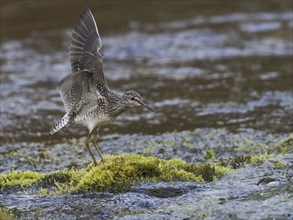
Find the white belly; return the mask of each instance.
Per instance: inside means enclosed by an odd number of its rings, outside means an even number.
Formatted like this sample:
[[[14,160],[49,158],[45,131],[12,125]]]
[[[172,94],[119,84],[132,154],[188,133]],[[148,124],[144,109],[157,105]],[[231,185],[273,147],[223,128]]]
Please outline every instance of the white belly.
[[[90,132],[94,130],[94,129],[107,124],[111,123],[114,120],[112,119],[108,116],[104,115],[100,115],[99,118],[89,119],[88,120],[83,122],[82,124],[87,127],[88,127],[88,128]]]

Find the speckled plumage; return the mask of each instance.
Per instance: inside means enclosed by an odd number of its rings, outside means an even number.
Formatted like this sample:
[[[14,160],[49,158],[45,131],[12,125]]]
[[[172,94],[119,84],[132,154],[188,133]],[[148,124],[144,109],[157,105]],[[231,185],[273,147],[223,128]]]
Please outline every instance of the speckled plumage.
[[[76,25],[73,32],[69,49],[69,60],[71,64],[72,73],[65,77],[60,83],[58,88],[66,113],[52,128],[50,133],[53,134],[73,123],[81,124],[88,128],[89,134],[86,140],[86,146],[90,153],[95,163],[97,163],[89,146],[89,142],[92,134],[94,133],[93,143],[100,156],[102,157],[96,142],[96,130],[101,126],[111,122],[128,108],[139,106],[143,106],[148,109],[152,110],[149,106],[145,105],[140,96],[137,92],[131,91],[126,92],[122,97],[118,96],[111,91],[106,81],[103,70],[103,56],[104,50],[93,15],[88,7],[81,15],[79,20]]]

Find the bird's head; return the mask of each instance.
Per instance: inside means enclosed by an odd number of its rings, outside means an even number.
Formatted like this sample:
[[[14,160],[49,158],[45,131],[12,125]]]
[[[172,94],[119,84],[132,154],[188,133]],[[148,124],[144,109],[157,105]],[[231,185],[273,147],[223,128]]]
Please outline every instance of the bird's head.
[[[149,110],[149,111],[153,111],[153,109],[149,106],[145,104],[142,100],[141,95],[136,92],[132,90],[129,90],[131,91],[127,91],[123,96],[123,99],[127,102],[127,106],[130,107],[135,107],[142,106]]]

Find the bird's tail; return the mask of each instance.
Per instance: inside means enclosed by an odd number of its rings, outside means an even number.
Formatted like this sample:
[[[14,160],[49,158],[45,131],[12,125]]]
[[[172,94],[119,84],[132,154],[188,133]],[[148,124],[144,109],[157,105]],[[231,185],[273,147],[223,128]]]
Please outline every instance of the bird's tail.
[[[57,132],[63,128],[68,126],[69,125],[71,121],[71,117],[67,114],[65,114],[58,122],[53,125],[50,131],[51,136],[52,135]]]

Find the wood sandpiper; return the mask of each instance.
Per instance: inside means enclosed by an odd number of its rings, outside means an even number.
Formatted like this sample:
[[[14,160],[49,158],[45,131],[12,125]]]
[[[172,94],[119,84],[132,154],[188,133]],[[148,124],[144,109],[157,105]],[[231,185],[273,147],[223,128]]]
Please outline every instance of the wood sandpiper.
[[[66,127],[72,124],[81,124],[87,127],[89,132],[86,138],[85,144],[96,166],[98,164],[90,147],[91,140],[102,161],[103,161],[102,155],[97,143],[97,133],[100,126],[110,123],[118,116],[127,109],[132,107],[143,106],[152,112],[152,108],[145,104],[142,100],[141,96],[135,91],[128,91],[122,96],[118,96],[111,91],[105,79],[103,68],[103,53],[104,51],[100,36],[93,16],[88,7],[81,15],[79,20],[76,25],[72,34],[71,41],[68,54],[71,65],[72,73],[65,77],[60,83],[58,89],[65,108],[66,114],[57,123],[52,126],[50,133],[53,134]]]

